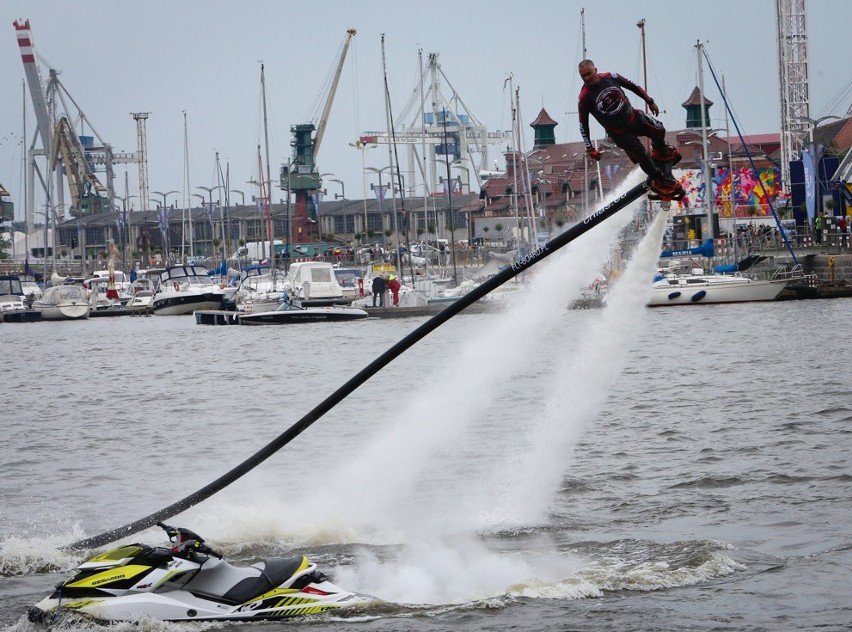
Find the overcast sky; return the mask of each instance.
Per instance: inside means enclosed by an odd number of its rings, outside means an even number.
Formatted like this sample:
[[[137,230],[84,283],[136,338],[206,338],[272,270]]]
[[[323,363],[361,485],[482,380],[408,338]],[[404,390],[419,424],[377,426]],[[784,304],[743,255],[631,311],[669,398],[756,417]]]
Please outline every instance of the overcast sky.
[[[290,125],[317,121],[347,28],[356,28],[318,160],[330,196],[341,189],[329,179],[344,180],[348,199],[362,198],[361,155],[349,145],[366,130],[385,130],[381,42],[383,33],[392,106],[396,116],[419,80],[418,51],[439,53],[441,68],[475,116],[492,131],[511,127],[510,99],[504,84],[510,72],[520,95],[527,150],[533,137],[529,125],[543,106],[557,122],[557,142],[577,141],[576,102],[580,84],[575,67],[582,56],[581,9],[585,6],[585,47],[601,71],[613,70],[642,83],[642,49],[637,20],[645,18],[649,92],[664,111],[660,117],[669,130],[685,127],[685,111],[681,106],[697,83],[696,41],[702,41],[717,73],[724,75],[732,107],[745,134],[778,132],[780,119],[774,0],[678,0],[539,0],[532,2],[497,0],[433,0],[429,2],[350,0],[279,1],[169,0],[4,0],[0,5],[0,179],[18,208],[21,203],[22,65],[12,21],[29,18],[43,78],[51,66],[59,71],[61,81],[101,137],[117,151],[136,151],[136,128],[130,112],[149,112],[147,135],[150,191],[182,191],[169,197],[169,204],[183,199],[183,111],[188,122],[191,193],[216,185],[215,154],[231,169],[231,188],[253,193],[248,180],[257,179],[257,146],[263,143],[260,64],[265,63],[272,174],[290,155]],[[852,102],[852,77],[847,46],[852,4],[849,0],[808,0],[811,116],[844,115]],[[705,89],[713,102],[711,126],[724,127],[722,100],[705,67]],[[137,193],[137,166],[117,166],[117,193],[123,194],[124,170],[129,171],[131,194]],[[386,147],[365,151],[366,165],[380,168],[388,164]],[[28,145],[34,129],[31,100],[27,91]],[[502,147],[492,147],[490,156],[503,166]]]

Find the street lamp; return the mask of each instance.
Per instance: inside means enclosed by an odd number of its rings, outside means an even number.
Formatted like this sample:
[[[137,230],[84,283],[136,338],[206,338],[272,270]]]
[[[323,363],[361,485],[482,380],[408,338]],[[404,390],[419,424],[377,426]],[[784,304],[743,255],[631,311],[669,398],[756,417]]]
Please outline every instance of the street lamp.
[[[391,169],[391,166],[387,166],[380,169],[369,167],[365,167],[364,170],[378,174],[379,181],[377,198],[379,203],[379,211],[383,216],[383,205],[384,197],[387,185],[383,185],[382,180],[382,172]],[[393,215],[393,223],[394,231],[396,234],[396,249],[398,254],[399,242],[399,238],[398,234],[396,212]],[[375,185],[371,184],[371,190],[376,191]]]
[[[470,172],[469,168],[463,165],[461,160],[456,160],[451,163],[452,168],[464,171],[465,173],[465,178],[461,184],[463,185],[466,184],[468,188],[468,193],[471,193],[470,184]],[[462,186],[460,191],[462,194],[464,193],[463,186]]]
[[[364,205],[364,221],[363,232],[366,237],[368,229],[367,197],[366,194],[366,180],[365,157],[365,149],[378,147],[374,144],[368,145],[357,139],[354,143],[349,143],[349,145],[359,150],[361,154],[362,178],[362,190]]]
[[[172,190],[173,191],[164,192],[154,191],[150,192],[155,195],[159,195],[163,197],[163,208],[167,208],[167,196],[172,194],[176,194],[180,192],[176,191]]]
[[[812,146],[814,142],[814,132],[821,122],[834,119],[841,120],[841,117],[832,115],[827,115],[816,119],[806,116],[795,116],[794,119],[810,123],[809,132],[809,142]]]
[[[172,190],[167,192],[152,191],[151,194],[162,196],[163,200],[162,208],[168,213],[167,196],[173,194],[177,194],[180,192]],[[168,225],[166,225],[166,232],[165,239],[167,243],[164,246],[166,257],[170,259],[170,252],[169,254],[170,247],[168,235]]]
[[[243,191],[234,189],[230,189],[231,194],[232,193],[236,193],[240,194],[241,198],[241,206],[245,206],[245,194]]]
[[[211,245],[215,235],[215,230],[213,225],[212,212],[213,207],[212,196],[212,192],[223,188],[221,184],[214,187],[210,187],[198,186],[195,188],[208,192],[209,198],[210,212],[211,236]],[[224,229],[224,208],[222,208],[220,203],[220,207],[222,216],[221,220]],[[214,255],[216,254],[214,249]]]
[[[340,184],[341,188],[341,194],[334,194],[334,199],[345,199],[345,186],[343,181],[338,179],[329,179],[329,182],[334,182]]]

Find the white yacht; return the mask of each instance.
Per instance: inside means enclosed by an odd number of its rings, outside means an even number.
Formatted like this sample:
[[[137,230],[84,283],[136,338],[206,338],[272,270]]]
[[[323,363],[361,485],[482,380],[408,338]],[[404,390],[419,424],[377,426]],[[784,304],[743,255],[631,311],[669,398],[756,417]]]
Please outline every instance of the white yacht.
[[[152,300],[152,307],[154,314],[163,315],[177,315],[190,314],[196,310],[204,310],[217,309],[221,307],[224,293],[222,289],[211,280],[204,266],[178,265],[169,267],[161,272]]]
[[[260,264],[246,266],[241,271],[239,284],[235,296],[235,302],[238,309],[247,313],[259,313],[276,310],[287,297],[284,285],[284,275],[277,270],[273,270],[269,265]]]

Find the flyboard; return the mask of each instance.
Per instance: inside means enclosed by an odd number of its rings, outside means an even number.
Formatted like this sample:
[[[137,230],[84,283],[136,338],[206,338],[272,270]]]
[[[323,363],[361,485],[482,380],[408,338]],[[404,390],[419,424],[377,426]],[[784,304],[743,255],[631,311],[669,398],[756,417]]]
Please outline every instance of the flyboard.
[[[666,201],[675,200],[680,200],[687,194],[679,183],[675,190],[669,193],[664,194],[652,188],[649,193],[648,198],[652,200]],[[675,179],[673,175],[672,168],[682,159],[679,153],[671,160],[666,161],[658,160],[652,160],[663,174],[669,178]]]
[[[595,227],[647,193],[652,189],[649,179],[632,188],[582,221],[545,244],[538,247],[468,293],[464,295],[414,330],[374,360],[276,438],[236,467],[201,489],[178,501],[150,515],[128,524],[70,544],[65,548],[76,549],[91,549],[122,539],[166,520],[206,499],[231,484],[266,460],[299,435],[370,378],[409,348],[457,314],[478,300]]]

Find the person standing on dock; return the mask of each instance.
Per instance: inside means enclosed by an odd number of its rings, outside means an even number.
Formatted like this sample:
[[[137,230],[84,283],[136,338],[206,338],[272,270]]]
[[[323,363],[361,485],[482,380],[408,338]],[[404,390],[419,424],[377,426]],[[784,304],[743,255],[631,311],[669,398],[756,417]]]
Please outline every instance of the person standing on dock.
[[[379,274],[373,278],[371,287],[373,299],[373,307],[376,307],[377,297],[379,302],[379,307],[384,307],[384,297],[387,285],[383,275]]]
[[[391,274],[390,273],[387,285],[393,296],[393,307],[399,307],[399,293],[401,285],[398,279],[395,275]]]
[[[819,212],[814,221],[815,235],[815,241],[816,245],[821,245],[823,238],[823,232],[825,225],[825,219],[823,210]]]

